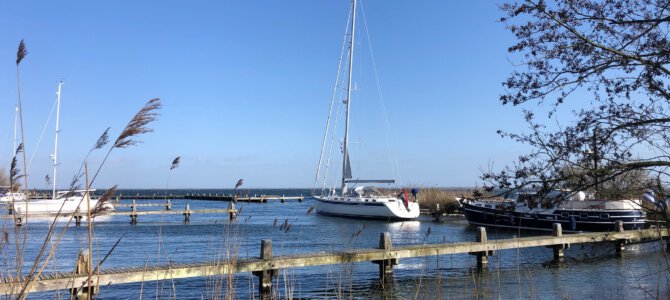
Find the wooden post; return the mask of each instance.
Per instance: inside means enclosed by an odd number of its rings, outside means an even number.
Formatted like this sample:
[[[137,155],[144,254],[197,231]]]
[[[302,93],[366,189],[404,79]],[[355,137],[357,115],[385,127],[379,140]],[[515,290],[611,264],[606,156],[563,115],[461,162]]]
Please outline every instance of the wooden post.
[[[183,212],[184,218],[184,223],[190,223],[190,216],[191,212],[190,209],[190,205],[188,204],[186,204],[186,207],[184,213]]]
[[[22,226],[22,218],[23,217],[19,216],[15,218],[15,226],[20,226],[18,227]]]
[[[130,215],[131,221],[130,223],[133,224],[137,224],[137,219],[138,215],[136,214],[135,214],[137,211],[137,209],[134,203],[135,202],[133,199],[133,204],[131,206],[131,211],[135,213],[132,214]]]
[[[76,214],[72,217],[75,219],[75,226],[81,226],[81,222],[83,217],[84,216]]]
[[[385,288],[387,284],[392,283],[393,275],[393,266],[398,264],[397,259],[384,259],[386,260],[371,261],[379,266],[379,277],[382,288]],[[380,234],[379,249],[388,250],[392,250],[392,242],[391,238],[390,233],[386,232]]]
[[[259,294],[261,299],[271,299],[272,284],[272,280],[273,276],[277,276],[279,270],[275,269],[267,269],[269,270],[258,271],[254,271],[253,274],[259,278]],[[265,260],[263,261],[271,260],[273,255],[272,252],[272,240],[262,240],[261,244],[260,255],[260,259]]]
[[[617,240],[615,243],[615,249],[617,256],[621,257],[623,255],[624,247],[627,241],[625,240]],[[615,226],[615,232],[624,232],[623,220],[617,220],[615,223],[614,228]]]
[[[237,215],[237,211],[235,206],[235,202],[233,201],[232,200],[229,204],[228,209],[230,210],[229,214],[229,218],[231,221],[236,219]]]
[[[554,261],[559,262],[563,262],[564,260],[564,249],[567,247],[563,244],[559,245],[557,245],[553,246]],[[562,227],[560,223],[554,223],[552,229],[552,236],[557,237],[562,237]]]
[[[480,270],[486,267],[488,262],[488,256],[494,255],[494,251],[481,251],[479,252],[471,252],[468,254],[477,256],[477,268]],[[476,243],[487,243],[487,235],[485,227],[477,227],[476,236]]]
[[[442,214],[440,209],[440,205],[441,204],[437,203],[435,205],[435,211],[433,213],[433,217],[434,221],[439,222]]]
[[[84,284],[78,283],[77,286],[74,286],[70,289],[72,297],[78,299],[90,299],[95,297],[89,297],[88,294],[93,295],[97,294],[97,291],[95,285],[92,280],[88,284]],[[80,251],[76,263],[74,273],[77,275],[87,275],[89,269],[88,252]]]

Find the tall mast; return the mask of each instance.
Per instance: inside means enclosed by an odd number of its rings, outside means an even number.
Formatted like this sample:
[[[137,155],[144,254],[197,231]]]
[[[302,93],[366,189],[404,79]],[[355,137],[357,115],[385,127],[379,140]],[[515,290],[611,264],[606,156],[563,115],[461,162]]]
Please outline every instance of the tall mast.
[[[58,152],[58,144],[59,122],[60,106],[61,88],[63,83],[61,79],[59,82],[57,94],[57,101],[56,106],[57,104],[56,117],[55,136],[54,149],[54,153],[52,157],[53,163],[53,178],[52,199],[56,200],[56,184],[57,180]]]
[[[351,30],[350,41],[348,81],[347,88],[346,111],[345,132],[343,146],[343,161],[342,184],[342,195],[345,195],[347,191],[346,180],[347,168],[350,164],[349,165],[348,146],[348,135],[349,125],[350,109],[351,95],[352,77],[353,65],[355,38],[356,10],[356,0],[352,0],[352,9]]]

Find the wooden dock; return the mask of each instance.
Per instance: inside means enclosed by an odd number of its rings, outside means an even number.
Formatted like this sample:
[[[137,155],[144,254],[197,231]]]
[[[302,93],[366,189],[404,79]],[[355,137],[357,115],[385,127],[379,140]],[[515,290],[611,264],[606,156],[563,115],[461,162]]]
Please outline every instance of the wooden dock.
[[[189,204],[186,204],[185,210],[172,210],[170,202],[162,204],[136,204],[134,200],[130,205],[131,209],[130,211],[116,211],[102,212],[97,216],[122,215],[130,216],[131,220],[130,221],[131,224],[137,224],[138,216],[145,215],[169,215],[180,214],[184,216],[184,222],[189,224],[192,213],[193,214],[227,213],[230,219],[232,220],[236,218],[238,212],[233,202],[227,209],[207,209],[191,210]],[[34,214],[22,215],[20,214],[3,216],[6,218],[12,218],[15,222],[15,226],[22,226],[24,219],[35,218],[54,218],[58,214],[49,213],[44,213],[42,214]],[[83,219],[88,215],[84,212],[76,212],[72,213],[62,213],[57,216],[62,217],[73,217],[76,226],[80,226]],[[137,210],[137,207],[141,207],[143,206],[165,206],[167,210],[159,210],[143,211]]]
[[[240,195],[220,193],[197,193],[175,194],[144,194],[136,193],[136,195],[120,194],[114,197],[115,200],[195,200],[218,201],[256,202],[265,203],[271,200],[277,200],[283,203],[287,201],[294,200],[301,202],[306,198],[302,195],[298,196],[272,195],[255,194],[253,195]],[[51,194],[43,193],[31,194],[29,199],[51,199]]]
[[[381,283],[392,276],[393,265],[397,264],[398,259],[420,257],[469,253],[476,257],[478,267],[486,267],[488,257],[498,251],[534,247],[546,247],[552,249],[554,259],[560,261],[563,257],[563,251],[573,244],[592,243],[611,243],[619,256],[626,244],[653,241],[664,239],[668,243],[668,229],[650,229],[630,231],[623,231],[621,225],[616,232],[584,233],[563,235],[560,224],[555,224],[552,236],[542,236],[493,240],[487,240],[484,227],[477,228],[476,242],[465,242],[425,245],[417,245],[393,247],[389,233],[382,233],[380,237],[379,249],[363,249],[348,251],[322,252],[296,255],[272,256],[272,241],[262,240],[260,257],[248,259],[235,259],[231,261],[207,262],[196,264],[174,264],[167,266],[158,266],[102,269],[97,273],[92,275],[93,281],[102,285],[131,283],[136,282],[198,277],[218,276],[228,274],[251,272],[259,278],[259,292],[262,297],[270,292],[272,279],[279,269],[338,264],[345,264],[363,262],[371,262],[379,265]],[[80,272],[67,272],[69,273],[43,274],[34,279],[33,292],[46,291],[58,289],[81,289],[86,285],[87,275]],[[16,294],[29,278],[23,277],[0,277],[0,293],[5,295]]]

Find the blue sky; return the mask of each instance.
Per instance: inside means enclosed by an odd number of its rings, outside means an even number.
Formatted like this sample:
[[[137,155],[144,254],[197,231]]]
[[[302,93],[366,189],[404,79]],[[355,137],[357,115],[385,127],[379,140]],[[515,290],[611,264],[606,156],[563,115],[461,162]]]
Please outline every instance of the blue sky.
[[[0,8],[0,95],[0,166],[10,161],[13,109],[17,102],[15,58],[18,41],[25,39],[29,54],[21,65],[21,75],[27,154],[36,156],[29,170],[30,187],[45,188],[44,175],[51,173],[49,155],[53,150],[53,119],[38,149],[36,143],[53,105],[58,80],[64,80],[61,117],[59,186],[65,186],[89,148],[109,125],[115,138],[135,112],[150,98],[160,97],[164,105],[159,120],[150,126],[156,131],[141,137],[143,143],[133,148],[115,150],[97,182],[98,189],[118,183],[121,188],[164,188],[171,160],[179,154],[183,162],[170,179],[170,188],[231,188],[240,177],[245,179],[245,187],[312,187],[350,3],[343,1],[4,1]],[[352,98],[352,140],[352,163],[357,177],[388,177],[388,152],[398,161],[399,173],[392,173],[406,185],[433,186],[473,186],[479,184],[479,174],[491,164],[498,167],[511,163],[525,148],[496,136],[496,129],[518,131],[524,128],[519,108],[501,106],[498,100],[504,78],[514,69],[506,50],[515,40],[500,22],[496,1],[394,1],[366,0],[362,2],[370,40],[357,44],[361,66],[355,78],[357,89]],[[380,106],[378,100],[363,100],[378,92],[370,66],[369,44],[373,47],[379,80],[390,125],[390,149],[385,145],[383,119],[371,112]],[[96,168],[105,153],[94,153],[90,168]]]

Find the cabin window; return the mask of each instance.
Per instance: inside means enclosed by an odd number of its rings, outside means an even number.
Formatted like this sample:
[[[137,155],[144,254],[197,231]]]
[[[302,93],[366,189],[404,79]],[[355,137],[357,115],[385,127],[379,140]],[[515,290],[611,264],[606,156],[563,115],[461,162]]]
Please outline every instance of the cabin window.
[[[580,213],[580,218],[583,219],[588,219],[588,214],[586,213]]]
[[[487,208],[491,208],[492,206],[488,204],[484,206]]]
[[[564,218],[569,218],[569,213],[567,212],[561,212],[561,217]]]
[[[608,213],[601,213],[600,216],[601,219],[609,219],[609,217],[610,217]]]
[[[376,199],[372,199],[373,202],[377,202],[377,200]]]

